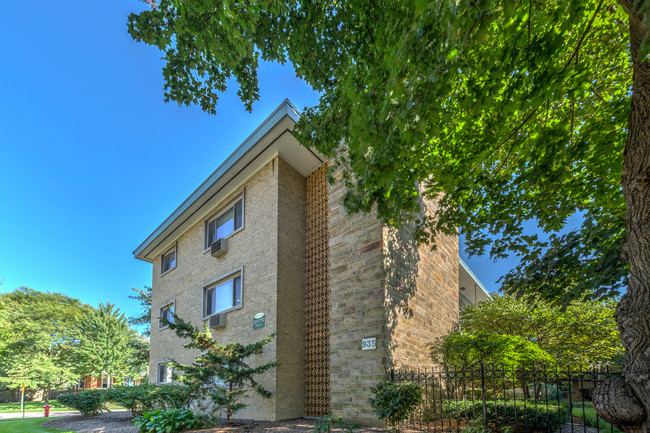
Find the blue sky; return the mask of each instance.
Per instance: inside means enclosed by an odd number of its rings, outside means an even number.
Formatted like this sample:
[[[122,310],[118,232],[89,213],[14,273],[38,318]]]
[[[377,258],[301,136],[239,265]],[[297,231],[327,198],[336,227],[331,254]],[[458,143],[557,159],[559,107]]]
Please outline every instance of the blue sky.
[[[71,0],[63,2],[7,2],[0,18],[0,39],[2,46],[0,113],[0,277],[5,279],[0,291],[9,291],[23,285],[39,290],[61,292],[93,305],[110,299],[129,315],[137,314],[138,304],[128,298],[131,287],[141,288],[151,283],[151,265],[134,259],[131,251],[152,232],[285,97],[300,108],[317,103],[317,95],[298,79],[290,65],[263,64],[260,69],[260,98],[251,114],[245,111],[233,86],[220,100],[216,117],[203,113],[200,109],[163,102],[160,52],[151,47],[133,42],[126,30],[127,15],[146,6],[137,1],[94,2]],[[513,265],[510,261],[493,262],[487,257],[466,260],[488,289],[495,290],[495,280]]]

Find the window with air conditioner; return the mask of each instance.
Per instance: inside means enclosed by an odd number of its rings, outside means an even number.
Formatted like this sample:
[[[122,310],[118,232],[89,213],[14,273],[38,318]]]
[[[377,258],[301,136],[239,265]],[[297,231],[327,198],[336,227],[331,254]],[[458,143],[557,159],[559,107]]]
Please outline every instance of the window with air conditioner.
[[[243,228],[244,219],[243,216],[243,196],[232,204],[214,216],[205,221],[204,246],[204,250],[207,251],[215,240],[222,238],[226,238]]]
[[[206,286],[203,290],[203,314],[204,318],[240,307],[242,303],[242,280],[241,273],[237,273]]]
[[[173,315],[175,311],[175,304],[176,303],[172,302],[160,308],[160,312],[159,329],[164,329],[168,327],[168,326],[164,320],[166,320],[172,324],[174,320]]]
[[[176,267],[176,262],[177,250],[175,245],[171,250],[161,256],[161,275],[166,273],[170,271]]]

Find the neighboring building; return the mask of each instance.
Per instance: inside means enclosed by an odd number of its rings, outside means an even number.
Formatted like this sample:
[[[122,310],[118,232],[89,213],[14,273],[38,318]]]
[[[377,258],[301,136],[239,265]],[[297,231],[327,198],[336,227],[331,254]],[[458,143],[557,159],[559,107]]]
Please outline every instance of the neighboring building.
[[[464,308],[465,306],[491,299],[491,297],[488,291],[463,260],[459,258],[459,305],[460,309]]]
[[[92,389],[109,388],[109,381],[111,381],[111,378],[104,374],[99,377],[95,376],[82,376],[72,387],[73,392],[78,392],[85,389]],[[116,382],[114,378],[112,378],[112,382],[114,388]]]
[[[255,343],[273,332],[278,335],[253,362],[279,361],[280,365],[261,376],[260,383],[274,394],[265,400],[250,392],[247,408],[237,413],[238,418],[274,420],[330,414],[369,424],[378,421],[368,403],[370,387],[387,377],[390,368],[432,366],[427,345],[450,330],[459,313],[459,277],[458,236],[439,235],[436,249],[415,243],[408,227],[397,230],[383,226],[374,213],[348,215],[341,202],[345,193],[340,170],[331,174],[338,181],[332,186],[326,181],[327,159],[314,150],[301,146],[290,132],[300,116],[290,101],[283,102],[134,252],[135,257],[153,264],[152,323],[149,378],[156,383],[171,383],[172,373],[168,361],[191,363],[199,353],[181,347],[185,343],[158,322],[161,316],[170,317],[172,311],[196,325],[212,324],[214,336],[221,342]],[[431,212],[437,204],[424,200],[422,212]]]

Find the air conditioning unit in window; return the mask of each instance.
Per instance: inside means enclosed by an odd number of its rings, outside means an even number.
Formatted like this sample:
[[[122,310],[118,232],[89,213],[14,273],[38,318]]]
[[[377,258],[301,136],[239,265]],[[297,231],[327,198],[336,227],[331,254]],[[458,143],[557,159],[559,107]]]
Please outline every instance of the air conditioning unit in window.
[[[227,239],[223,238],[220,238],[213,242],[211,246],[211,254],[213,257],[217,257],[217,258],[222,256],[225,255],[228,250]]]
[[[211,316],[209,319],[209,328],[213,329],[224,328],[226,325],[226,315],[225,313],[222,313]]]

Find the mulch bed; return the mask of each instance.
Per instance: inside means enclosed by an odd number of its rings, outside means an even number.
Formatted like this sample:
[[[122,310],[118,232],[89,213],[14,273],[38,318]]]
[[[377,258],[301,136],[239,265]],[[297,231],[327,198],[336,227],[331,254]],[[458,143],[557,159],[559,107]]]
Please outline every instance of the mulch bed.
[[[134,426],[131,422],[132,418],[130,412],[124,411],[119,412],[111,412],[98,415],[94,417],[72,416],[67,416],[49,421],[42,424],[45,428],[54,428],[66,431],[71,431],[89,433],[139,433],[139,429]]]
[[[66,431],[73,431],[83,433],[139,433],[139,429],[132,425],[130,412],[112,412],[100,414],[94,417],[68,416],[52,420],[42,425],[47,428],[54,428]],[[257,433],[267,432],[290,433],[311,433],[318,422],[317,420],[297,419],[276,422],[243,420],[235,420],[230,425],[225,424],[209,429],[194,430],[193,433],[225,433],[234,432]],[[386,429],[369,427],[360,427],[354,433],[385,433]],[[333,431],[343,431],[334,427]]]
[[[254,433],[271,432],[294,433],[312,433],[313,429],[319,422],[317,420],[297,419],[289,420],[273,422],[268,421],[234,420],[228,425],[224,424],[215,428],[195,430],[191,433],[216,433],[239,432]],[[386,429],[367,427],[363,427],[355,430],[355,433],[385,433]],[[343,431],[337,428],[333,428],[332,431]]]

